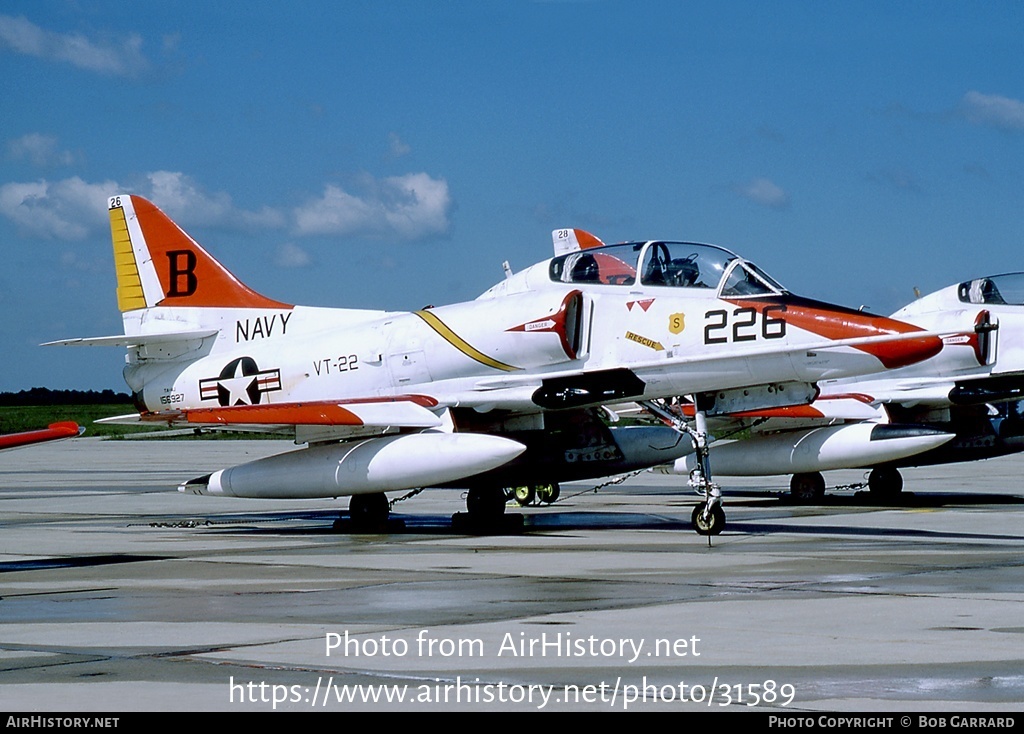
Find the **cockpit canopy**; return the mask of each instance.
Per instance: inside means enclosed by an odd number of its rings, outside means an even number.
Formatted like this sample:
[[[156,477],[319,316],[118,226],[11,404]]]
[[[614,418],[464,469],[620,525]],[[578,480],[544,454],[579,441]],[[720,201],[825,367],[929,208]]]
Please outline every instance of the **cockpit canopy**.
[[[653,241],[619,244],[581,250],[554,258],[550,263],[549,274],[551,280],[562,283],[635,286],[638,272],[641,286],[708,289],[717,292],[720,297],[742,297],[776,295],[786,292],[784,288],[753,264],[720,247],[694,243]]]
[[[1002,305],[1024,305],[1024,273],[1010,273],[977,279],[960,283],[958,287],[958,296],[960,301],[973,304]]]

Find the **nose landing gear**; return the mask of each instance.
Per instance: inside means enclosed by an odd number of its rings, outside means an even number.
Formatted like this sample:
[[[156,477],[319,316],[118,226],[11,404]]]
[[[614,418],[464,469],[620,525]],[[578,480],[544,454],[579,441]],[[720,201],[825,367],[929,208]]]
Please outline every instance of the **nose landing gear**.
[[[722,500],[720,487],[711,480],[706,412],[697,405],[695,416],[695,428],[690,427],[680,418],[660,404],[653,401],[640,401],[640,405],[658,417],[680,433],[690,436],[695,446],[697,458],[697,467],[691,472],[688,484],[699,494],[703,494],[704,500],[695,507],[691,516],[691,520],[697,534],[708,536],[710,546],[712,536],[720,534],[725,526],[725,513],[721,506]]]

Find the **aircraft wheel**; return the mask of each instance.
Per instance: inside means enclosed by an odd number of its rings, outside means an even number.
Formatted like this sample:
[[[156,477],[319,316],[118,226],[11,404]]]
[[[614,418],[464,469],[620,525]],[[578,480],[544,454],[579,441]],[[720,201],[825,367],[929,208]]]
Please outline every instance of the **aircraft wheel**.
[[[556,483],[549,483],[551,484],[537,485],[536,488],[536,495],[540,502],[544,504],[552,504],[560,497],[560,486]]]
[[[868,478],[869,492],[871,496],[881,499],[891,500],[898,496],[903,490],[903,479],[898,469],[887,467],[875,467],[870,473]]]
[[[530,485],[523,485],[512,488],[512,494],[517,503],[521,506],[527,506],[532,504],[536,497],[536,492],[534,487]]]
[[[825,496],[825,481],[823,475],[819,472],[793,474],[790,484],[790,493],[793,500],[799,503],[812,503],[820,501]]]
[[[349,504],[349,516],[352,523],[358,527],[372,527],[384,524],[388,519],[390,512],[390,505],[385,493],[373,493],[371,494],[359,494],[351,496]]]
[[[470,490],[467,497],[467,511],[472,519],[483,522],[491,522],[500,519],[504,514],[507,498],[503,487],[475,487]]]
[[[717,535],[721,533],[725,525],[725,514],[720,505],[715,505],[712,509],[710,516],[707,518],[703,518],[703,513],[706,503],[702,502],[695,506],[691,518],[694,528],[699,535]]]

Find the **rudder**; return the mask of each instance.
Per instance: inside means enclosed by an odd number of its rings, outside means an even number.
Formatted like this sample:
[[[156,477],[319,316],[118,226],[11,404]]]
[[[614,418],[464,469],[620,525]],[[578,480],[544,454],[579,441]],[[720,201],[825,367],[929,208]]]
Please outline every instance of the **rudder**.
[[[157,307],[288,308],[292,305],[266,298],[244,285],[158,208],[146,199],[133,195],[120,195],[109,198],[108,204],[117,280],[118,306],[122,313],[139,309]]]

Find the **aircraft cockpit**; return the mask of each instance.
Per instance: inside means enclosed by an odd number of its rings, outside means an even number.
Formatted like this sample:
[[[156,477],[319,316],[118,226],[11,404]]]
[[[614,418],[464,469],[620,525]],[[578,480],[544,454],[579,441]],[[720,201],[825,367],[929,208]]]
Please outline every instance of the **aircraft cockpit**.
[[[999,275],[971,280],[959,284],[958,289],[959,300],[966,303],[992,305],[1024,305],[1024,273],[1008,273]]]
[[[717,292],[720,297],[749,297],[777,295],[787,292],[782,286],[752,263],[718,246],[692,243],[653,241],[642,243],[625,243],[581,250],[554,258],[549,265],[549,275],[552,281],[563,283],[636,286],[638,275],[642,286],[709,289]]]

